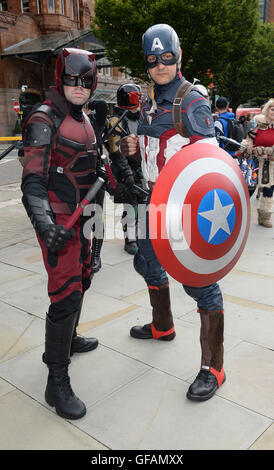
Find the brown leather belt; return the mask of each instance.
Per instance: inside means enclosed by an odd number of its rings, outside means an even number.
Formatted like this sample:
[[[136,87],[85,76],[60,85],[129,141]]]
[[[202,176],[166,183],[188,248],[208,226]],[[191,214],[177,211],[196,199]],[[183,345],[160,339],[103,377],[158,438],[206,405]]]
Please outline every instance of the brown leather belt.
[[[154,191],[153,190],[155,183],[150,181],[148,181],[148,184],[150,191]]]

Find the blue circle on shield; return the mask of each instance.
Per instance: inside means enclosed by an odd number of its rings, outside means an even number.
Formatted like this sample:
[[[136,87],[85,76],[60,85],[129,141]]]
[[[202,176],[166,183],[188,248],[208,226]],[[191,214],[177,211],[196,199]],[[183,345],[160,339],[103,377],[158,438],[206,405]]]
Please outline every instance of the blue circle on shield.
[[[199,230],[201,235],[205,240],[207,242],[213,245],[218,245],[226,241],[231,234],[235,225],[236,215],[235,207],[231,197],[224,189],[214,189],[205,194],[201,201],[198,209],[197,220]]]

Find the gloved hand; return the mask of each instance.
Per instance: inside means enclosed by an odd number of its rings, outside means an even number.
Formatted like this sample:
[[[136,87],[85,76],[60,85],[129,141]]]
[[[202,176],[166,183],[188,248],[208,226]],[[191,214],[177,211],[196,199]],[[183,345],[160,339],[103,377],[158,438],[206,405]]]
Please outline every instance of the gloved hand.
[[[118,183],[114,192],[114,203],[127,203],[132,205],[136,205],[138,202],[136,195],[135,190],[129,190],[124,184],[120,183]]]
[[[89,109],[96,112],[95,119],[98,126],[100,128],[104,127],[105,124],[108,111],[108,105],[106,101],[102,99],[100,100],[91,100],[88,105]]]
[[[121,176],[123,184],[129,189],[133,188],[133,186],[135,182],[133,173],[129,165],[128,167],[123,170]]]
[[[66,242],[70,240],[75,236],[75,232],[72,228],[68,230],[62,225],[57,225],[53,224],[48,226],[48,228],[43,232],[42,237],[46,245],[47,249],[51,252],[57,252],[65,248]]]

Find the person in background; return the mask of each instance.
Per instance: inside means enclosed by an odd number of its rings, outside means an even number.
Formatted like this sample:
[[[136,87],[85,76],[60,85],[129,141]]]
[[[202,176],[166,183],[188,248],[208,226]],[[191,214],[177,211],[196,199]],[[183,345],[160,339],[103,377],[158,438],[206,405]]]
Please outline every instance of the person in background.
[[[254,154],[259,159],[258,186],[262,188],[262,193],[258,209],[258,224],[269,229],[273,226],[271,221],[273,206],[274,178],[274,98],[270,98],[265,104],[262,109],[262,114],[256,115],[254,118],[257,124],[255,128],[249,133],[247,138],[241,143],[246,146],[247,150],[250,155]]]
[[[117,106],[115,107],[114,114],[108,121],[107,130],[113,130],[108,137],[106,145],[109,152],[109,156],[112,163],[111,166],[113,172],[118,181],[122,181],[127,186],[129,190],[132,190],[134,184],[142,189],[142,181],[143,177],[140,162],[130,156],[126,157],[121,153],[120,144],[121,138],[126,135],[137,134],[137,128],[140,115],[140,108],[141,90],[139,85],[132,83],[128,83],[120,86],[117,91]],[[124,200],[124,209],[121,220],[124,234],[124,250],[130,254],[135,255],[137,251],[137,244],[136,237],[137,233],[138,211],[137,205],[131,208],[131,196],[129,200]],[[123,116],[119,124],[118,120]],[[115,126],[116,123],[119,125]]]
[[[97,273],[100,269],[102,265],[101,258],[101,251],[103,243],[104,230],[103,213],[103,208],[105,196],[105,189],[103,186],[97,193],[94,203],[100,207],[100,209],[96,215],[94,210],[90,216],[95,218],[95,223],[92,228],[93,235],[92,242],[92,252],[91,250],[92,258],[91,265],[93,274]],[[89,102],[88,107],[91,111],[88,116],[95,132],[98,151],[98,158],[100,161],[100,157],[103,153],[103,138],[105,134],[108,110],[108,105],[106,101],[101,99],[97,100],[94,99]]]
[[[234,119],[236,114],[229,112],[229,104],[228,100],[224,97],[219,97],[217,100],[215,105],[216,109],[217,117],[214,124],[217,140],[218,140],[220,136],[228,137],[228,124],[227,120],[230,119]],[[219,144],[221,148],[224,148],[225,144],[221,141]],[[230,155],[234,156],[236,152],[229,151]]]

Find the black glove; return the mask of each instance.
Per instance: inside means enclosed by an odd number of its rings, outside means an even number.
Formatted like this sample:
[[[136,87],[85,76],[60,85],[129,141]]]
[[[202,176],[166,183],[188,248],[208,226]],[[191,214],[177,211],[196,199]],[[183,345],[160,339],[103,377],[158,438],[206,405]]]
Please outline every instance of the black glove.
[[[114,203],[127,203],[132,205],[136,205],[138,202],[135,190],[130,190],[123,184],[122,183],[118,183],[114,192]]]
[[[106,120],[106,119],[108,112],[108,105],[106,101],[102,99],[103,100],[94,100],[90,101],[88,105],[89,109],[96,112],[95,119],[98,126],[100,128],[104,127]]]
[[[72,239],[75,235],[73,228],[68,230],[62,225],[55,225],[53,224],[48,226],[48,228],[43,232],[42,237],[46,245],[47,249],[51,252],[57,252],[65,248],[65,245],[67,241]]]
[[[127,168],[122,171],[121,176],[122,181],[125,186],[130,189],[134,187],[133,186],[135,182],[133,173],[130,167],[128,166]]]

